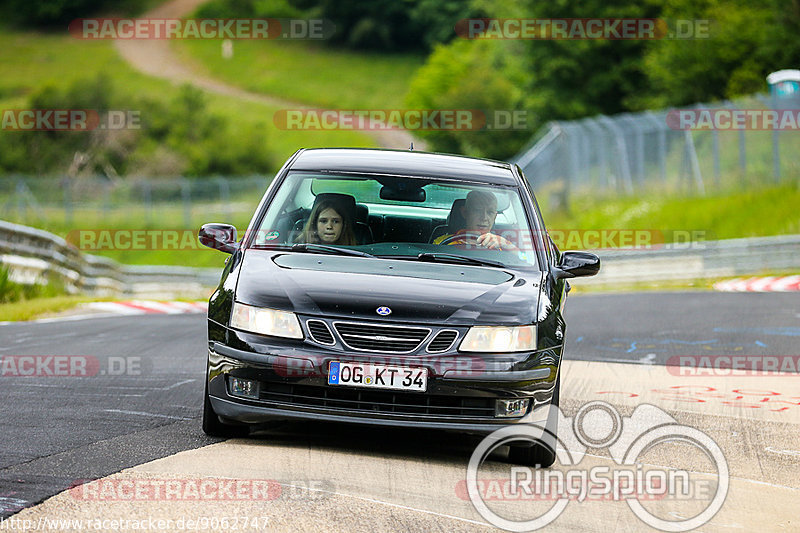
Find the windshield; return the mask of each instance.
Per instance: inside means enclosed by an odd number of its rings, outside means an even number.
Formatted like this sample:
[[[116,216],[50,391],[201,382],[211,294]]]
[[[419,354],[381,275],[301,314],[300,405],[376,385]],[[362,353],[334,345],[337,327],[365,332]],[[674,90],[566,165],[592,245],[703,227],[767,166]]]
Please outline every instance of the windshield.
[[[447,262],[457,262],[460,256],[491,266],[505,266],[521,268],[538,268],[532,235],[518,188],[497,185],[390,176],[341,176],[304,172],[295,172],[288,175],[271,203],[253,242],[253,247],[267,247],[305,243],[357,250],[376,256]]]

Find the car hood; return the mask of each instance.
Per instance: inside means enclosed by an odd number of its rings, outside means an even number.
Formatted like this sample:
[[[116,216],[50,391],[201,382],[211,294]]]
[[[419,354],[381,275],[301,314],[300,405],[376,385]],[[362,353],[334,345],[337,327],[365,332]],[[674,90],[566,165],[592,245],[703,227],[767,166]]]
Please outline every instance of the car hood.
[[[529,324],[535,322],[542,274],[538,271],[524,272],[506,269],[399,260],[282,252],[250,249],[244,255],[236,291],[236,301],[255,306],[291,310],[299,314],[346,318],[381,319],[377,312],[378,307],[387,307],[392,310],[387,319],[394,321],[421,322],[456,325],[489,324]]]

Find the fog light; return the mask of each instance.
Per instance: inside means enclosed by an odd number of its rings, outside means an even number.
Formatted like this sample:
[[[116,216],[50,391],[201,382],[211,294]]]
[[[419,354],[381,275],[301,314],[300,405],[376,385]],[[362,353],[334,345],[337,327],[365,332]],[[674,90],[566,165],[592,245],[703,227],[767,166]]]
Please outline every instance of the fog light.
[[[252,399],[258,399],[258,382],[234,377],[230,377],[230,394],[234,396]]]
[[[500,399],[496,401],[495,417],[501,417],[506,418],[523,416],[527,411],[529,404],[529,399]]]

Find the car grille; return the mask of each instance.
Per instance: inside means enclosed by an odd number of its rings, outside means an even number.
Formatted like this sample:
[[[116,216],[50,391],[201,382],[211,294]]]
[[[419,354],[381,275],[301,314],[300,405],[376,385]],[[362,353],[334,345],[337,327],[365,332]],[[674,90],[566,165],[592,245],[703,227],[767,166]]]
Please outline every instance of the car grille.
[[[336,343],[327,325],[322,320],[308,320],[307,325],[310,334],[313,340],[321,344],[332,345]]]
[[[340,409],[350,411],[360,411],[374,413],[388,413],[410,415],[426,415],[463,418],[494,418],[495,410],[495,398],[439,396],[391,391],[365,391],[353,389],[321,387],[280,383],[261,382],[259,400],[287,404]]]
[[[334,322],[334,327],[347,347],[355,350],[397,353],[409,353],[415,350],[428,336],[431,330],[427,328],[396,326],[390,326],[364,323]]]
[[[458,334],[455,330],[445,330],[438,333],[428,346],[427,351],[433,353],[447,351],[451,346],[455,340]]]

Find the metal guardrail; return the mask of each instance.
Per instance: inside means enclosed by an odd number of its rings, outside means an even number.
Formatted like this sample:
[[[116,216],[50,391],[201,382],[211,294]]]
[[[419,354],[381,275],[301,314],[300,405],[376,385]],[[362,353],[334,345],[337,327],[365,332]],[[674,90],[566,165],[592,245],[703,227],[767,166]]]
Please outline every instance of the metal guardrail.
[[[204,288],[216,286],[220,280],[221,269],[171,266],[144,266],[122,265],[108,258],[84,254],[60,237],[45,231],[0,220],[0,264],[8,267],[15,281],[30,284],[47,280],[48,276],[55,276],[63,282],[68,291],[104,295],[155,293],[163,292],[208,293]]]
[[[602,266],[599,274],[591,278],[582,278],[575,282],[581,284],[597,284],[696,279],[747,275],[768,271],[800,271],[800,235],[786,235],[782,236],[704,241],[681,244],[665,245],[661,248],[617,250],[613,249],[593,250],[600,256]]]
[[[69,290],[100,294],[131,294],[171,292],[191,289],[203,291],[218,284],[221,269],[168,266],[139,266],[121,265],[110,259],[84,254],[61,238],[45,231],[0,220],[0,263],[9,267],[19,282],[32,283],[51,274],[61,278]],[[693,242],[682,244],[668,244],[657,248],[635,249],[609,249],[593,250],[601,257],[602,267],[598,276],[577,280],[581,284],[602,284],[673,280],[735,276],[758,273],[764,271],[800,271],[800,235]]]

